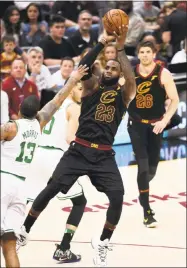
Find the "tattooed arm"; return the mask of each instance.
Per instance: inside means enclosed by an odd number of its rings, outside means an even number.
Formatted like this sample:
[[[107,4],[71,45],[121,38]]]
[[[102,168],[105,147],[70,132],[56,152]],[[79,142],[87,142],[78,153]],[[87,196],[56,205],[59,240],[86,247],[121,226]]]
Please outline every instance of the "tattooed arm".
[[[2,125],[1,126],[1,133],[0,140],[2,141],[4,140],[9,141],[11,140],[16,136],[17,132],[17,126],[15,122],[10,122],[6,123]]]
[[[132,69],[131,65],[125,53],[124,49],[124,45],[127,32],[127,27],[124,25],[121,26],[123,27],[119,27],[119,35],[118,35],[114,32],[115,37],[116,35],[117,43],[118,55],[118,59],[121,65],[121,69],[124,77],[125,79],[125,86],[121,87],[123,88],[123,99],[124,103],[128,108],[129,103],[134,99],[136,92],[136,85],[134,73]]]
[[[59,109],[63,102],[68,96],[73,88],[76,84],[87,72],[85,72],[89,69],[85,65],[83,66],[79,66],[78,69],[73,72],[72,73],[68,81],[61,90],[57,93],[53,99],[49,102],[38,112],[37,117],[40,123],[41,129],[50,121],[55,112]]]

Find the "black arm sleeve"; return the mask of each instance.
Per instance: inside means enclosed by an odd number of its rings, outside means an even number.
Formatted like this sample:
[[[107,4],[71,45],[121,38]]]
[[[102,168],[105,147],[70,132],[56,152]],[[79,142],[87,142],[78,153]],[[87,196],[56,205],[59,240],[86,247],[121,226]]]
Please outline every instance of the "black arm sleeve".
[[[91,68],[98,55],[102,50],[104,47],[104,45],[103,44],[99,42],[93,49],[84,56],[84,58],[80,61],[79,66],[82,65],[87,65],[89,67],[88,74],[81,79],[82,81],[85,80],[89,79],[92,75],[92,71]]]

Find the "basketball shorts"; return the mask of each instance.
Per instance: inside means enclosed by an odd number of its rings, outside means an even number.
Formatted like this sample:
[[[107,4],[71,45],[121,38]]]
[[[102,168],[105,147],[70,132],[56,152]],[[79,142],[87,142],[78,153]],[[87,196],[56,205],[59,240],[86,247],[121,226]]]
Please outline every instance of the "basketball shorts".
[[[18,237],[21,232],[21,227],[23,224],[25,217],[26,209],[26,205],[25,186],[25,182],[13,175],[9,174],[1,173],[1,236],[5,233],[15,232],[13,233]]]
[[[99,150],[94,148],[90,148],[82,145],[75,142],[72,142],[68,150],[60,160],[52,176],[54,181],[53,186],[61,190],[62,192],[67,193],[70,188],[73,187],[76,182],[78,177],[87,175],[90,179],[92,184],[95,186],[98,191],[106,193],[113,191],[121,191],[124,195],[124,188],[122,178],[121,176],[115,160],[115,153],[112,149],[107,151]]]
[[[26,183],[27,195],[27,200],[33,202],[34,200],[37,196],[46,186],[51,176],[57,165],[64,153],[63,151],[55,149],[47,149],[40,147],[38,147],[35,153],[31,166],[30,171],[27,177]],[[63,200],[73,198],[82,195],[83,191],[83,190],[82,186],[79,181],[77,181],[67,194],[58,193],[57,197],[59,200]]]

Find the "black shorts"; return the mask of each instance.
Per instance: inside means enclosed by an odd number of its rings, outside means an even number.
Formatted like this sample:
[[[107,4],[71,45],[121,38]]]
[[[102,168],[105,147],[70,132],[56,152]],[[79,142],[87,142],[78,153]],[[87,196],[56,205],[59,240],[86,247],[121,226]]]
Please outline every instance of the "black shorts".
[[[151,166],[157,167],[160,157],[160,150],[163,133],[159,134],[156,135],[153,131],[153,127],[152,125],[134,121],[135,120],[129,120],[128,123],[128,130],[132,144],[133,149],[137,163],[138,164],[143,159],[148,159],[148,163],[150,167]]]
[[[59,187],[65,195],[71,187],[79,177],[84,175],[88,175],[92,183],[98,191],[106,193],[112,191],[121,191],[124,195],[124,188],[121,176],[115,160],[115,152],[112,150],[107,151],[103,151],[93,148],[89,148],[79,144],[75,142],[71,142],[69,149],[65,153],[58,164],[52,176],[53,180],[61,186]]]

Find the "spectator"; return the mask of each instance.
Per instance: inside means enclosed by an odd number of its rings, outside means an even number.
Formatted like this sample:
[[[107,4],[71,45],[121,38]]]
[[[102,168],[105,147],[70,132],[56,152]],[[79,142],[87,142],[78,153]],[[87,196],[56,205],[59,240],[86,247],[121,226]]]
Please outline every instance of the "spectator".
[[[43,49],[44,53],[44,63],[48,66],[56,65],[60,65],[61,61],[61,59],[67,56],[72,57],[76,56],[73,48],[69,41],[64,38],[65,26],[65,19],[59,15],[54,15],[51,19],[49,24],[50,30],[50,35],[45,36],[43,40],[39,43],[39,46]]]
[[[165,21],[163,27],[163,32],[162,36],[163,42],[167,44],[170,43],[172,46],[172,55],[173,55],[178,51],[180,50],[180,45],[181,41],[185,39],[187,29],[186,26],[186,22],[187,14],[186,12],[176,8],[174,4],[175,3],[169,2],[165,4],[164,9],[165,12],[167,16],[165,17]]]
[[[167,62],[166,58],[162,57],[162,55],[160,53],[160,45],[154,36],[150,34],[145,34],[145,35],[142,40],[144,42],[152,42],[154,44],[155,50],[155,56],[154,61],[159,64],[166,68],[167,68]],[[135,58],[131,60],[131,63],[134,67],[141,62],[139,60],[138,57],[135,57]]]
[[[19,10],[16,6],[12,5],[14,6],[10,5],[5,11],[3,18],[5,29],[5,34],[13,35],[15,39],[17,44],[19,44],[20,35],[21,25],[20,18],[20,14]]]
[[[29,49],[27,53],[28,55],[28,61],[26,77],[27,78],[34,83],[35,83],[38,89],[39,93],[41,93],[41,91],[45,89],[49,90],[54,88],[55,84],[55,83],[52,82],[52,77],[50,72],[48,68],[44,65],[43,64],[43,50],[39,47],[33,47]]]
[[[140,8],[136,11],[144,20],[146,24],[146,26],[145,30],[150,31],[154,31],[154,30],[159,28],[159,25],[157,23],[157,16],[160,10],[160,9],[152,4],[152,1],[144,1],[144,5],[143,3]]]
[[[59,70],[52,75],[52,80],[54,85],[55,83],[57,91],[64,86],[66,80],[68,79],[74,68],[75,64],[72,58],[68,57],[64,57],[61,62],[60,70]]]
[[[17,59],[12,63],[11,70],[11,75],[2,82],[2,89],[7,93],[9,100],[9,113],[10,119],[14,120],[18,119],[18,117],[19,107],[24,98],[28,97],[30,95],[34,95],[38,96],[38,91],[36,85],[30,81],[25,78],[26,71],[26,67],[24,61],[21,59]]]
[[[37,46],[42,38],[45,36],[48,31],[48,26],[47,22],[42,20],[42,16],[41,11],[39,5],[35,4],[36,3],[32,3],[28,5],[26,11],[26,17],[24,23],[22,23],[22,30],[21,41],[20,39],[21,46]]]
[[[3,124],[9,121],[9,111],[8,100],[8,96],[6,92],[2,90],[2,87],[1,90],[1,117],[0,124]]]
[[[78,22],[79,28],[69,39],[69,40],[71,43],[77,56],[81,55],[82,51],[88,47],[92,47],[96,45],[98,41],[98,32],[91,28],[92,24],[92,16],[90,12],[86,10],[82,10],[84,11],[81,11],[78,18]]]
[[[187,62],[187,36],[184,41],[183,48],[184,46],[184,48],[177,52],[173,57],[171,61],[171,64],[174,64]]]
[[[98,57],[99,60],[101,64],[102,68],[102,70],[105,68],[106,64],[107,61],[111,59],[116,59],[117,57],[117,50],[116,46],[112,44],[109,44],[105,46],[103,50]]]
[[[127,35],[125,45],[125,50],[127,55],[131,56],[135,56],[135,53],[136,47],[144,32],[145,26],[145,24],[142,18],[137,14],[133,12],[133,5],[132,1],[118,1],[116,4],[116,8],[118,8],[122,10],[129,15],[129,23]]]
[[[1,80],[10,75],[11,69],[11,65],[12,63],[15,59],[20,57],[19,55],[14,52],[15,46],[16,46],[14,37],[11,35],[5,35],[2,40],[2,42],[4,53],[3,51],[0,55],[0,63],[1,61],[0,72]]]

